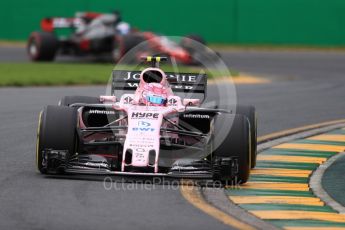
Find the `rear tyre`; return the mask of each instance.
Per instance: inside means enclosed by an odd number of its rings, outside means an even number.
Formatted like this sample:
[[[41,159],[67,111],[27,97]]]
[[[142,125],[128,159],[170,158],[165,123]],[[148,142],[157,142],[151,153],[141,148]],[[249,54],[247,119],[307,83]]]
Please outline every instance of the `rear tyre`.
[[[254,106],[237,105],[236,112],[238,114],[240,114],[246,116],[248,119],[250,124],[251,142],[251,168],[253,168],[256,166],[257,150],[257,118],[255,108]]]
[[[27,45],[27,51],[29,56],[32,61],[53,61],[56,55],[58,48],[59,44],[58,40],[54,34],[53,33],[43,32],[33,32],[29,37]]]
[[[47,173],[47,170],[43,163],[43,156],[42,151],[47,149],[60,150],[68,150],[68,154],[67,158],[68,160],[69,155],[74,154],[75,150],[76,131],[77,123],[77,110],[73,108],[68,107],[54,106],[47,106],[40,114],[39,119],[37,135],[36,152],[36,159],[37,169],[43,174]]]
[[[99,104],[100,102],[99,98],[98,97],[80,96],[65,96],[59,101],[58,105],[61,106],[68,106],[72,104],[78,103],[93,104]]]
[[[189,39],[193,40],[200,43],[204,45],[206,45],[206,44],[205,40],[199,35],[194,34],[186,36],[181,40],[181,46],[188,46],[190,40]]]
[[[133,48],[135,47],[146,40],[144,37],[138,34],[128,34],[130,35],[120,36],[116,36],[115,39],[113,51],[112,53],[114,61],[117,62],[128,52]]]
[[[203,60],[208,56],[207,49],[205,49],[206,42],[205,41],[201,36],[197,35],[188,35],[181,39],[180,44],[180,46],[188,52],[192,59],[190,63],[188,64],[195,65],[202,65]]]
[[[251,139],[249,123],[247,118],[242,115],[221,114],[216,117],[214,128],[214,147],[215,149],[212,154],[215,173],[215,179],[219,180],[226,185],[242,184],[248,181],[250,173],[250,146]],[[232,124],[231,128],[225,126],[229,126]],[[235,159],[235,161],[231,161],[230,159]]]

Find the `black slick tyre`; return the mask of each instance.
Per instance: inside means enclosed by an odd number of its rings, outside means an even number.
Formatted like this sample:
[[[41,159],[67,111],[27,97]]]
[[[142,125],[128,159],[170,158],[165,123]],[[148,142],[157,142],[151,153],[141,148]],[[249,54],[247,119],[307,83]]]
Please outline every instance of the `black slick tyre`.
[[[246,183],[250,174],[250,153],[251,143],[250,126],[247,118],[243,115],[219,114],[215,120],[214,129],[215,134],[214,137],[214,150],[212,154],[213,161],[217,170],[215,179],[219,180],[223,183],[229,185]],[[230,162],[229,159],[233,159]]]
[[[41,112],[39,116],[38,129],[37,133],[36,154],[36,161],[37,169],[43,174],[47,173],[47,169],[44,165],[43,160],[43,156],[42,152],[47,149],[60,150],[68,150],[69,155],[74,154],[75,150],[76,135],[77,119],[77,113],[76,109],[68,107],[56,106],[46,106]]]
[[[27,44],[27,51],[29,58],[33,61],[53,61],[55,58],[59,45],[58,39],[56,37],[53,33],[45,32],[34,32],[30,34]]]
[[[236,113],[239,114],[246,116],[248,119],[250,124],[251,144],[251,168],[253,168],[256,166],[257,150],[257,117],[256,113],[255,108],[254,106],[238,105],[237,104]]]

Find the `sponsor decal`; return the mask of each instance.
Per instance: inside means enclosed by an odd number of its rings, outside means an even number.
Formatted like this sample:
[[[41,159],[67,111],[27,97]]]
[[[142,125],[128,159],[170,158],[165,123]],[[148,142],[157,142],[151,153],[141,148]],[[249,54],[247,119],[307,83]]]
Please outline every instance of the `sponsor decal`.
[[[205,119],[209,119],[210,117],[209,115],[203,114],[184,114],[183,117],[186,118],[192,118]]]
[[[141,144],[130,143],[129,146],[133,148],[154,148],[154,146],[153,145]]]
[[[138,162],[145,162],[145,160],[146,158],[144,153],[140,152],[136,152],[134,153],[135,157],[135,160]]]
[[[139,127],[147,127],[151,126],[151,123],[143,121],[139,121],[138,124]]]
[[[174,98],[172,98],[168,100],[168,104],[171,106],[176,106],[177,104],[177,100]]]
[[[134,152],[135,160],[138,162],[145,162],[146,160],[146,154],[144,154],[148,151],[143,148],[136,148],[135,150],[134,148]]]
[[[143,136],[138,137],[132,136],[131,135],[130,140],[133,142],[142,143],[143,139],[145,141],[149,141],[153,142],[155,139],[154,137],[146,136],[141,137]]]
[[[129,137],[128,142],[129,140],[129,146],[134,147],[150,148],[154,148],[155,140],[155,138],[151,137],[153,135],[141,135],[139,136],[133,136]]]
[[[191,86],[177,85],[172,85],[171,88],[188,90],[191,90],[196,87]]]
[[[127,83],[127,86],[133,88],[137,88],[139,85],[139,83]]]
[[[180,85],[170,85],[172,89],[177,89],[188,90],[192,90],[197,87],[194,86]],[[127,87],[132,88],[137,88],[139,85],[139,83],[126,83]]]
[[[109,114],[114,115],[115,113],[115,111],[103,110],[89,110],[89,113],[92,114],[102,114],[111,115]]]
[[[128,96],[124,98],[124,104],[129,104],[133,101],[132,97]]]
[[[152,128],[142,127],[143,128],[138,127],[140,128],[132,128],[133,131],[150,132],[152,132],[156,129]]]
[[[197,81],[197,75],[189,74],[179,74],[167,73],[166,77],[169,79],[173,79],[177,82],[186,83],[196,83]],[[140,80],[140,73],[142,73],[137,71],[133,72],[129,71],[124,73],[123,80],[126,81]]]
[[[141,119],[145,118],[150,119],[158,119],[159,115],[159,113],[142,112],[133,112],[131,118],[134,119]]]
[[[127,74],[124,78],[123,80],[127,81],[128,80],[140,80],[140,72],[133,72],[135,73],[131,72],[127,72]]]
[[[188,75],[172,74],[168,74],[167,77],[168,78],[176,79],[177,82],[182,82],[195,83],[196,81],[196,77],[198,76],[192,75]]]

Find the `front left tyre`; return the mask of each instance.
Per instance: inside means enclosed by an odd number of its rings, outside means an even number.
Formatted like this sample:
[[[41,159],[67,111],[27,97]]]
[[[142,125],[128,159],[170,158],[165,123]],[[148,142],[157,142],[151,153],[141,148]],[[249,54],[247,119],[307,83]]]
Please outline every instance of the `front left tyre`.
[[[212,158],[214,170],[214,179],[221,181],[225,185],[233,185],[246,183],[250,175],[251,163],[251,141],[250,126],[247,116],[236,114],[236,115],[224,113],[217,116],[214,125],[214,134]]]
[[[47,169],[46,164],[43,157],[43,151],[48,149],[57,150],[67,150],[67,157],[75,152],[76,133],[77,121],[77,110],[73,108],[61,106],[46,106],[41,112],[39,116],[38,129],[37,133],[36,154],[36,161],[37,169],[43,174],[48,173]]]
[[[238,105],[237,105],[236,109],[236,113],[239,114],[244,115],[249,121],[250,126],[251,142],[251,168],[255,168],[256,164],[257,154],[257,118],[256,111],[254,106]]]

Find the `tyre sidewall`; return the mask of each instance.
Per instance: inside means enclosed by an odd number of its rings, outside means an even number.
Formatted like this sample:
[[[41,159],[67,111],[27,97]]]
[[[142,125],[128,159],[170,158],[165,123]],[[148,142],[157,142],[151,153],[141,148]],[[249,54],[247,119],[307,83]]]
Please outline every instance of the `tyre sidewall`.
[[[29,37],[27,45],[27,51],[29,56],[31,60],[36,61],[50,61],[54,60],[55,57],[58,49],[59,43],[57,39],[53,33],[45,32],[33,32]],[[36,54],[32,54],[30,50],[31,44],[35,44],[37,51],[36,49]]]
[[[67,158],[75,152],[76,140],[77,115],[77,111],[75,108],[56,106],[46,106],[40,115],[39,125],[38,129],[39,131],[38,135],[36,155],[37,161],[37,166],[38,170],[42,173],[47,173],[42,167],[42,151],[46,149],[63,150],[68,150]]]
[[[251,138],[250,134],[249,121],[245,116],[241,115],[224,114],[220,114],[215,122],[214,130],[217,134],[217,130],[218,130],[226,124],[232,124],[232,126],[228,131],[222,143],[217,143],[213,152],[213,156],[216,160],[217,157],[224,158],[235,157],[238,161],[238,172],[235,177],[231,177],[231,172],[227,175],[221,175],[221,180],[226,183],[236,184],[240,184],[244,183],[248,180],[250,172],[250,162]],[[217,135],[214,136],[217,138]]]
[[[254,168],[256,164],[257,152],[257,117],[256,113],[255,108],[254,106],[238,105],[236,109],[236,114],[240,114],[246,116],[248,119],[250,124],[251,142],[251,168]]]

